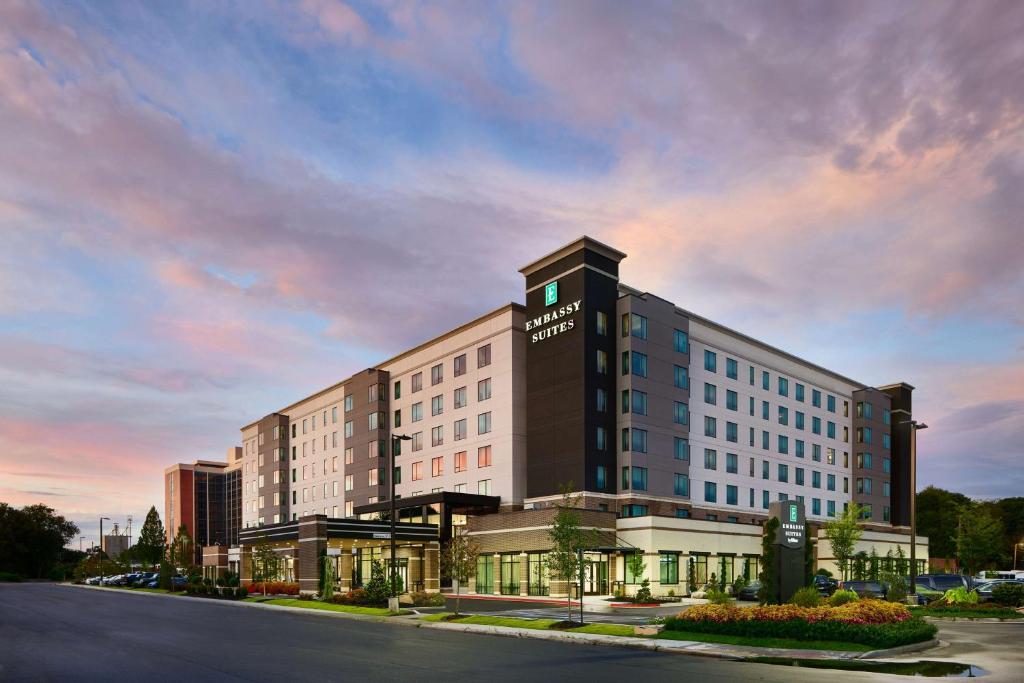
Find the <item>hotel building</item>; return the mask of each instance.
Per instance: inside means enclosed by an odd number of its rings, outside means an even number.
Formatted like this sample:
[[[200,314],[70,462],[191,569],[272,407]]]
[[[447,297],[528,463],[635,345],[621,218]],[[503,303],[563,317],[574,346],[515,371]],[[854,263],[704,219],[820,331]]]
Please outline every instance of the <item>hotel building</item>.
[[[629,574],[624,557],[642,551],[655,592],[686,591],[683,564],[693,559],[699,583],[722,568],[731,576],[757,572],[761,525],[773,500],[797,499],[803,503],[808,521],[817,528],[855,502],[866,507],[864,549],[907,548],[910,495],[909,417],[913,387],[904,383],[867,385],[778,349],[619,281],[619,263],[627,255],[586,236],[522,268],[526,304],[510,303],[242,427],[242,562],[254,543],[269,542],[288,559],[287,570],[307,590],[315,590],[319,553],[338,557],[336,572],[342,588],[361,583],[372,559],[388,559],[386,517],[393,476],[403,544],[396,559],[408,587],[438,588],[437,548],[463,523],[482,551],[472,589],[481,593],[564,594],[566,587],[550,583],[541,560],[549,546],[546,531],[565,485],[579,492],[585,522],[601,540],[589,554],[595,568],[587,592],[604,593],[640,580]],[[831,567],[827,541],[817,539],[818,564]],[[927,557],[926,539],[919,539],[919,557]]]

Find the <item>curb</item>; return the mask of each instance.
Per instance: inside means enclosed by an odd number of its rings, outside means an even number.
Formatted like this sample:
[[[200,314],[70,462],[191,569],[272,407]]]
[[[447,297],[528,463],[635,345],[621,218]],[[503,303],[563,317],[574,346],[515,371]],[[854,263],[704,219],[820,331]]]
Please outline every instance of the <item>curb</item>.
[[[886,658],[908,653],[918,652],[930,649],[940,645],[940,641],[936,639],[930,639],[932,640],[884,649],[871,651],[858,654],[857,659],[863,659]]]
[[[951,622],[1001,623],[1020,623],[1024,624],[1024,619],[1018,618],[981,618],[959,617],[946,617],[924,616],[923,619],[936,623]]]

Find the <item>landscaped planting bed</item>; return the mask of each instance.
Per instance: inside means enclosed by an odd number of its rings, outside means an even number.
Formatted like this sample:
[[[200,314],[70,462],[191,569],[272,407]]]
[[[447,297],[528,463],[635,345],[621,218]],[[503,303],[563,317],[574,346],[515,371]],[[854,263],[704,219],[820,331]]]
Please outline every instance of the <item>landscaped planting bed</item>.
[[[782,638],[803,641],[835,641],[865,644],[879,649],[926,641],[934,637],[937,631],[935,626],[913,616],[904,605],[876,600],[861,600],[836,607],[827,606],[804,608],[793,605],[773,605],[738,608],[730,605],[698,605],[665,620],[665,630],[743,636],[753,638]]]

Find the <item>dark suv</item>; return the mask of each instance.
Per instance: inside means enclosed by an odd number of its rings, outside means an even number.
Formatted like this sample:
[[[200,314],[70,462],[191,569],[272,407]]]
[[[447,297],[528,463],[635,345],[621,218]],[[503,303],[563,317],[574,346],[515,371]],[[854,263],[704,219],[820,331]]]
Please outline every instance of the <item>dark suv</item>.
[[[866,598],[885,599],[887,591],[885,585],[877,581],[864,581],[854,580],[852,581],[846,581],[842,582],[841,587],[845,590],[854,591],[860,598]]]
[[[816,574],[813,578],[812,586],[817,589],[820,595],[824,597],[830,597],[838,589],[838,583],[836,580],[820,574]]]

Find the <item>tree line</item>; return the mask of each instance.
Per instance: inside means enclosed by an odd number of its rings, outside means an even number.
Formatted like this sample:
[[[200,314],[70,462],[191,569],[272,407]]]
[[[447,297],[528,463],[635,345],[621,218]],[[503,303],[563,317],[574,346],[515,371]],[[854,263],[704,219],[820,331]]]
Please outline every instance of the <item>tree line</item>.
[[[986,569],[1006,569],[1012,567],[1014,544],[1024,543],[1024,496],[990,500],[973,500],[963,494],[929,486],[916,495],[917,532],[929,538],[929,553],[932,558],[954,558],[961,569],[973,574]],[[1018,548],[1018,565],[1024,567],[1024,548]]]

